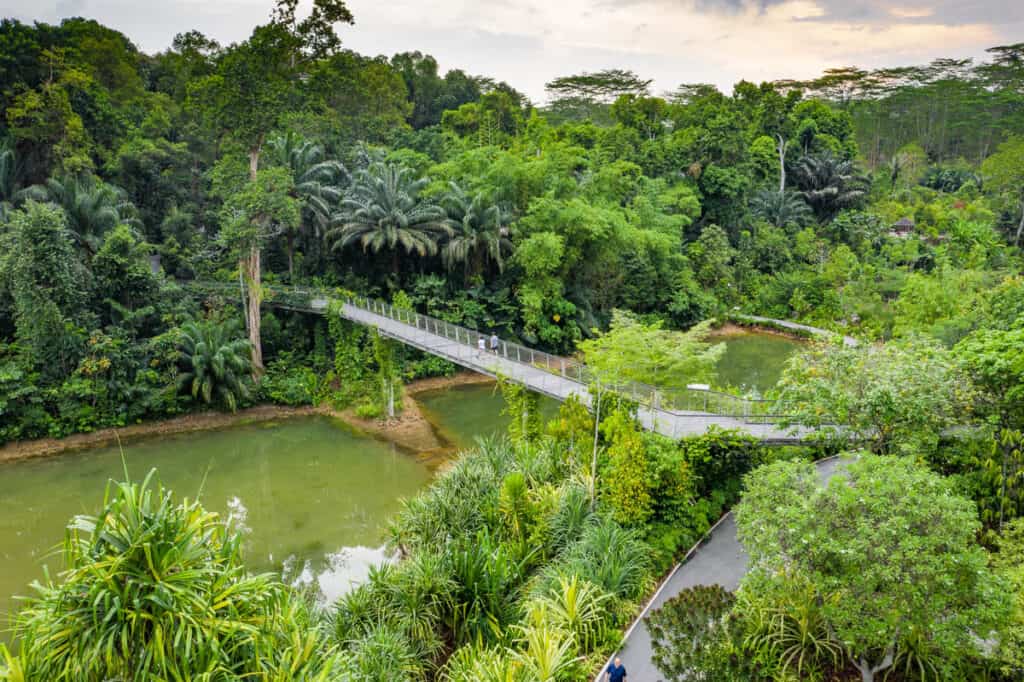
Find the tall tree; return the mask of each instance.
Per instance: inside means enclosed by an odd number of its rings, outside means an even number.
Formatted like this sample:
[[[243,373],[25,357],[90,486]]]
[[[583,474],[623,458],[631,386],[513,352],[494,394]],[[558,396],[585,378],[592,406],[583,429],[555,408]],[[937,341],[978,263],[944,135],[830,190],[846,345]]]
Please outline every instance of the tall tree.
[[[286,169],[276,167],[257,172],[255,179],[245,184],[241,190],[229,197],[222,208],[220,238],[227,247],[241,259],[246,254],[256,254],[247,264],[250,268],[249,290],[250,314],[253,301],[259,302],[261,292],[252,290],[260,285],[260,261],[259,254],[265,244],[279,233],[293,230],[301,221],[301,205],[294,195],[294,183],[290,174]],[[261,347],[253,347],[251,351],[254,378],[258,378],[263,368]],[[260,324],[260,319],[249,314],[248,318],[249,324]],[[249,329],[250,340],[253,336],[253,329]],[[254,335],[259,337],[258,328]]]
[[[855,206],[866,197],[868,188],[867,180],[857,170],[853,162],[835,157],[830,151],[819,155],[806,155],[796,165],[794,176],[802,195],[820,219],[827,220],[835,216],[841,209]]]
[[[786,590],[786,584],[807,586],[826,624],[825,631],[867,682],[895,666],[924,672],[929,679],[969,679],[972,661],[982,655],[982,641],[994,636],[1009,615],[999,582],[988,567],[986,552],[974,541],[980,526],[972,502],[955,494],[951,483],[911,459],[863,454],[836,473],[824,489],[813,464],[785,460],[757,469],[745,479],[747,490],[736,510],[737,533],[750,556],[750,569],[740,589],[767,599]]]
[[[66,376],[77,364],[79,340],[74,337],[72,322],[84,298],[81,286],[81,273],[75,271],[76,259],[63,212],[59,207],[37,203],[29,200],[23,209],[12,213],[10,224],[13,232],[12,251],[7,262],[10,272],[7,276],[13,301],[17,340],[22,346],[31,365],[40,367],[45,374],[56,378]]]
[[[611,105],[621,96],[631,96],[644,99],[649,93],[650,79],[643,79],[630,70],[616,69],[607,69],[595,72],[588,72],[555,78],[544,85],[550,100],[548,110],[557,117],[566,118],[595,118],[602,122],[610,122],[609,111]]]
[[[318,244],[329,227],[331,216],[343,193],[343,187],[349,180],[348,171],[339,160],[327,159],[323,146],[289,131],[285,134],[274,136],[268,142],[269,164],[289,169],[293,178],[295,195],[302,203],[302,215],[301,228],[305,231],[310,246]],[[286,234],[286,248],[290,281],[294,281],[294,232],[289,230]]]
[[[936,446],[943,429],[964,419],[966,402],[971,386],[948,351],[929,339],[912,338],[902,341],[892,341],[878,348],[866,345],[854,347],[841,344],[820,344],[794,357],[785,370],[781,382],[779,414],[793,415],[795,422],[818,428],[820,433],[846,441],[868,444],[875,452],[888,453],[911,449],[918,451]]]
[[[1012,207],[1008,212],[1020,212],[1014,236],[1014,244],[1019,246],[1024,232],[1024,136],[1015,136],[1000,145],[995,154],[986,159],[981,168],[987,188],[997,193],[1007,206]]]
[[[63,209],[67,222],[67,227],[89,257],[96,253],[106,233],[119,224],[127,224],[137,228],[141,223],[134,217],[135,209],[127,200],[122,190],[102,182],[91,174],[48,179],[45,184],[31,187],[25,192],[28,197],[40,201],[48,201]]]
[[[297,0],[278,0],[270,23],[256,28],[249,40],[227,49],[219,58],[216,71],[189,88],[189,99],[207,122],[223,137],[241,144],[248,151],[250,180],[255,183],[265,139],[278,124],[283,114],[290,109],[309,60],[327,56],[341,44],[333,26],[338,22],[352,23],[353,19],[343,0],[315,0],[311,14],[304,21],[296,18]],[[258,373],[263,370],[260,333],[261,275],[261,245],[253,240],[249,253],[240,254],[239,268],[248,283],[247,322],[252,349],[254,371]]]

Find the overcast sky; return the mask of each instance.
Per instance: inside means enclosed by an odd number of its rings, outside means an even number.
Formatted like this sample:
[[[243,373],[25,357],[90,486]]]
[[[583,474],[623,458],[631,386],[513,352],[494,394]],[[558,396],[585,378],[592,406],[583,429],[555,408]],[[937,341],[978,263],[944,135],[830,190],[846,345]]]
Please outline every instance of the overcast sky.
[[[367,54],[386,54],[415,49],[435,55],[444,70],[455,67],[508,82],[538,102],[544,99],[544,83],[556,76],[611,67],[629,68],[654,81],[655,92],[671,89],[680,83],[711,82],[728,92],[735,81],[812,77],[828,67],[849,66],[873,67],[924,63],[936,57],[983,57],[985,47],[1024,41],[1024,0],[640,0],[348,0],[357,24],[340,29],[345,46]],[[273,0],[0,0],[0,15],[31,21],[55,22],[67,16],[86,16],[122,31],[145,52],[167,49],[174,34],[195,28],[225,44],[246,38],[255,24],[266,21]]]

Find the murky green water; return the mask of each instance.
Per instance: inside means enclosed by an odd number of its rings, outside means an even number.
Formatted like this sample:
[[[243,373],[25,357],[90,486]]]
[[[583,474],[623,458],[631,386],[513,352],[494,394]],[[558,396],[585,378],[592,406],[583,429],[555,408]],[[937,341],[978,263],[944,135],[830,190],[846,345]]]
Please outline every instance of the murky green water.
[[[434,425],[443,438],[459,448],[470,447],[477,436],[489,436],[506,430],[509,417],[503,413],[505,404],[495,384],[471,384],[420,393],[415,397],[425,415]],[[542,417],[546,420],[554,417],[558,409],[558,403],[552,399],[542,396],[540,402]]]
[[[335,597],[364,575],[369,566],[381,560],[386,519],[398,510],[400,498],[413,495],[431,479],[433,473],[414,457],[379,441],[355,434],[327,417],[313,417],[163,438],[125,446],[129,474],[139,481],[153,467],[177,495],[195,497],[199,491],[207,508],[231,515],[248,529],[245,550],[246,562],[255,570],[282,570],[290,581],[316,584],[327,598]],[[41,577],[44,563],[54,573],[62,567],[61,557],[51,552],[63,539],[63,528],[73,515],[98,511],[108,478],[123,478],[121,457],[117,449],[101,449],[2,465],[0,474],[0,615],[16,606],[11,595],[26,594],[30,581]]]
[[[777,335],[753,332],[743,332],[708,339],[714,342],[725,342],[726,349],[718,364],[718,386],[731,387],[746,393],[764,394],[775,386],[779,379],[786,362],[803,344],[798,341]]]
[[[238,520],[247,530],[245,556],[251,569],[282,571],[287,580],[317,586],[326,599],[333,599],[364,578],[368,567],[384,559],[383,542],[387,519],[399,509],[401,498],[412,496],[430,481],[433,473],[415,457],[381,441],[357,434],[326,417],[312,417],[162,438],[127,445],[124,451],[130,476],[140,481],[150,469],[156,468],[162,481],[179,495],[193,497],[199,494],[207,507]],[[123,478],[121,454],[115,447],[0,465],[0,632],[6,625],[5,615],[17,605],[12,595],[27,595],[30,582],[42,577],[44,564],[54,574],[62,568],[60,555],[54,553],[63,539],[65,525],[74,515],[98,512],[107,480]],[[475,437],[503,431],[507,425],[502,399],[492,385],[469,385],[421,394],[416,398],[443,438],[458,447],[471,446]],[[744,334],[725,338],[727,350],[719,365],[721,383],[764,392],[775,384],[785,360],[800,346],[797,342],[764,334]],[[557,412],[556,402],[543,397],[541,406],[545,419]]]

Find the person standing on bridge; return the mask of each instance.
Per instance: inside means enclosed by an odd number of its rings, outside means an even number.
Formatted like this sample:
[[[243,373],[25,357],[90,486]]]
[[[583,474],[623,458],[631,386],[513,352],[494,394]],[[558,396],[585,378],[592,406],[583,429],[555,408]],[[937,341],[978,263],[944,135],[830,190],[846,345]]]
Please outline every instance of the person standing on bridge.
[[[605,677],[606,682],[626,682],[627,674],[625,667],[621,664],[621,658],[616,657],[611,665],[607,669]]]
[[[490,340],[490,349],[492,353],[496,354],[498,353],[499,339],[496,333],[492,333]]]
[[[483,357],[486,351],[486,347],[485,340],[483,336],[478,336],[478,357]]]

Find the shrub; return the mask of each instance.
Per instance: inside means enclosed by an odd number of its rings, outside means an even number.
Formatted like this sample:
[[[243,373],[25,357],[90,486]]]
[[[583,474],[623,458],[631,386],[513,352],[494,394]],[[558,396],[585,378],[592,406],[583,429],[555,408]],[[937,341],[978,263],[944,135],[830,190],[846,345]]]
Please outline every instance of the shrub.
[[[333,649],[321,644],[310,612],[296,595],[270,575],[248,575],[240,555],[241,538],[195,501],[175,502],[169,490],[154,485],[152,472],[142,484],[124,483],[109,485],[101,513],[95,517],[77,517],[69,526],[65,546],[66,568],[59,583],[34,584],[37,594],[17,616],[15,630],[21,645],[18,665],[25,670],[25,679],[197,679],[214,669],[230,677],[293,678],[312,679],[338,669]]]
[[[650,614],[645,620],[651,637],[653,652],[652,660],[669,682],[716,680],[727,679],[732,670],[728,662],[729,636],[727,619],[735,601],[734,595],[718,585],[693,587],[683,591]]]

